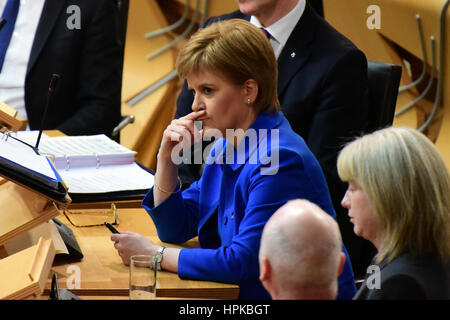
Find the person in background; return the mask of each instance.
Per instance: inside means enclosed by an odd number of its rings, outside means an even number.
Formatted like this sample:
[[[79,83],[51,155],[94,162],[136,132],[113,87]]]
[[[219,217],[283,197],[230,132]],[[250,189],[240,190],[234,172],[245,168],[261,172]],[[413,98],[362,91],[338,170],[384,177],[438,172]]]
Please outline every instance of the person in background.
[[[116,1],[110,0],[0,0],[0,12],[7,21],[0,33],[0,100],[16,109],[19,117],[27,119],[29,129],[38,130],[42,124],[52,74],[58,74],[60,78],[56,86],[49,109],[43,124],[43,129],[58,129],[67,135],[102,134],[110,135],[114,127],[119,123],[121,116],[121,92],[123,57],[117,29],[117,8]]]
[[[349,184],[341,205],[348,209],[348,215],[354,226],[355,234],[372,242],[378,251],[374,259],[371,269],[355,298],[371,300],[386,299],[450,299],[450,177],[447,168],[435,146],[421,132],[408,128],[392,128],[383,129],[357,139],[346,146],[339,155],[338,162],[339,176]]]
[[[237,0],[239,11],[211,18],[206,22],[206,26],[216,21],[238,18],[249,21],[259,28],[263,28],[273,48],[278,64],[278,96],[282,111],[295,132],[302,137],[318,160],[324,172],[344,242],[349,252],[355,274],[359,277],[363,276],[372,256],[376,252],[371,243],[354,235],[352,228],[340,203],[347,187],[338,177],[336,166],[338,153],[344,144],[355,136],[365,132],[368,122],[368,106],[367,61],[365,55],[348,39],[337,31],[313,10],[307,0]],[[178,172],[185,188],[200,178],[202,166],[191,160],[191,164],[181,165]],[[180,118],[191,112],[193,97],[185,84],[178,98],[175,118]],[[202,148],[198,147],[196,152],[201,152]]]
[[[193,112],[184,117],[172,121],[164,132],[159,152],[154,186],[143,199],[143,207],[150,213],[161,241],[171,243],[182,243],[197,236],[201,248],[185,249],[159,246],[141,235],[129,232],[110,236],[124,263],[128,264],[131,255],[160,253],[162,270],[176,272],[183,279],[205,280],[239,284],[239,299],[267,299],[271,297],[259,281],[259,267],[258,256],[261,234],[265,224],[275,211],[289,200],[299,198],[307,199],[315,203],[334,218],[334,213],[325,179],[319,164],[301,137],[294,133],[288,122],[281,112],[277,94],[277,69],[275,57],[269,42],[260,30],[246,21],[239,19],[234,19],[213,24],[195,33],[180,52],[176,64],[178,73],[187,83],[195,98],[192,107]],[[209,153],[201,179],[182,192],[178,177],[178,164],[181,150],[188,151],[194,141],[211,139],[213,134],[217,139]],[[339,281],[340,299],[351,299],[356,291],[350,262],[346,263]]]
[[[275,212],[264,228],[262,236],[259,256],[260,266],[260,280],[273,299],[321,300],[325,299],[330,300],[337,298],[338,288],[338,277],[341,273],[345,263],[346,257],[342,251],[342,241],[339,228],[335,220],[316,205],[306,200],[291,200]]]

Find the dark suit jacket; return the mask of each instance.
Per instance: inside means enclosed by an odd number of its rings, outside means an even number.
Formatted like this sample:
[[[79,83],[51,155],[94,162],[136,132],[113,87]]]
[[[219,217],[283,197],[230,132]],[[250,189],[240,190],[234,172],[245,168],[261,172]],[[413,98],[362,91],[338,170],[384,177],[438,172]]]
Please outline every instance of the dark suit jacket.
[[[31,129],[39,129],[47,99],[47,94],[51,75],[55,73],[61,76],[45,121],[44,129],[58,129],[69,135],[93,134],[100,133],[110,134],[115,125],[120,121],[122,64],[122,52],[117,36],[116,6],[114,0],[46,0],[35,36],[29,61],[25,83],[25,102],[29,123]],[[81,28],[72,30],[67,27],[67,20],[73,15],[72,11],[67,12],[67,8],[72,5],[80,7]]]
[[[367,62],[364,54],[353,45],[349,40],[339,33],[320,17],[314,11],[310,6],[306,5],[305,11],[289,38],[278,60],[279,70],[278,93],[282,110],[296,133],[303,137],[321,165],[327,180],[336,210],[340,208],[340,202],[345,192],[346,185],[342,183],[338,177],[336,167],[337,155],[343,144],[352,137],[363,132],[367,124]],[[191,112],[192,96],[185,85],[177,101],[177,107],[176,118],[181,117]],[[235,18],[250,19],[237,10],[230,14],[212,18],[206,24],[210,24],[216,21]],[[181,179],[189,180],[188,176]]]
[[[361,300],[420,299],[450,299],[450,263],[444,264],[438,259],[434,257],[420,258],[415,258],[408,253],[404,253],[392,261],[388,264],[382,262],[379,266],[380,270],[379,274],[380,278],[379,285],[379,289],[374,288],[375,280],[375,273],[368,275],[354,299]]]

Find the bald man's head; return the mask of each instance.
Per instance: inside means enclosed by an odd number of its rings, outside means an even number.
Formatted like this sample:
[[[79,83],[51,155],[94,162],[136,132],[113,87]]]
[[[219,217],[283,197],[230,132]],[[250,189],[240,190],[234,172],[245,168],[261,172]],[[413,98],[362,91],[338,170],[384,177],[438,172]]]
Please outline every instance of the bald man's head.
[[[337,280],[343,259],[341,254],[342,242],[338,226],[335,220],[316,205],[306,200],[293,200],[281,207],[269,220],[264,229],[261,241],[260,257],[261,271],[261,279],[268,290],[273,292],[271,296],[290,293],[292,298],[309,297],[313,299],[322,297],[332,299],[337,295]],[[270,270],[270,279],[271,283],[267,283],[263,273],[268,266]]]

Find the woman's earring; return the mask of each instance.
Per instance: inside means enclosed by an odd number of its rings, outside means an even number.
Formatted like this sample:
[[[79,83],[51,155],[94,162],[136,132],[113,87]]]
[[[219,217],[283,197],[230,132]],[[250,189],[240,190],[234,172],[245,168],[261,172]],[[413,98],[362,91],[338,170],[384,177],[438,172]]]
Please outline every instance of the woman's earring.
[[[252,100],[249,98],[248,97],[247,103],[250,104],[252,103]]]

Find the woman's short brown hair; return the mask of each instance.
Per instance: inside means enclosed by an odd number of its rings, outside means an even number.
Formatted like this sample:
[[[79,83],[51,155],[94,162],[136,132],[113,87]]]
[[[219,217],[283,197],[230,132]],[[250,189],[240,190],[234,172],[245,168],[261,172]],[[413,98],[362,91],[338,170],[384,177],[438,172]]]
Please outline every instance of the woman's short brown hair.
[[[185,79],[189,73],[207,70],[211,72],[217,72],[233,84],[242,85],[249,79],[254,79],[258,84],[258,95],[253,105],[256,114],[266,111],[278,112],[280,108],[277,91],[278,73],[276,59],[272,48],[267,38],[263,32],[245,20],[239,19],[233,19],[214,23],[208,27],[197,31],[180,51],[176,63],[176,68],[180,77]]]

